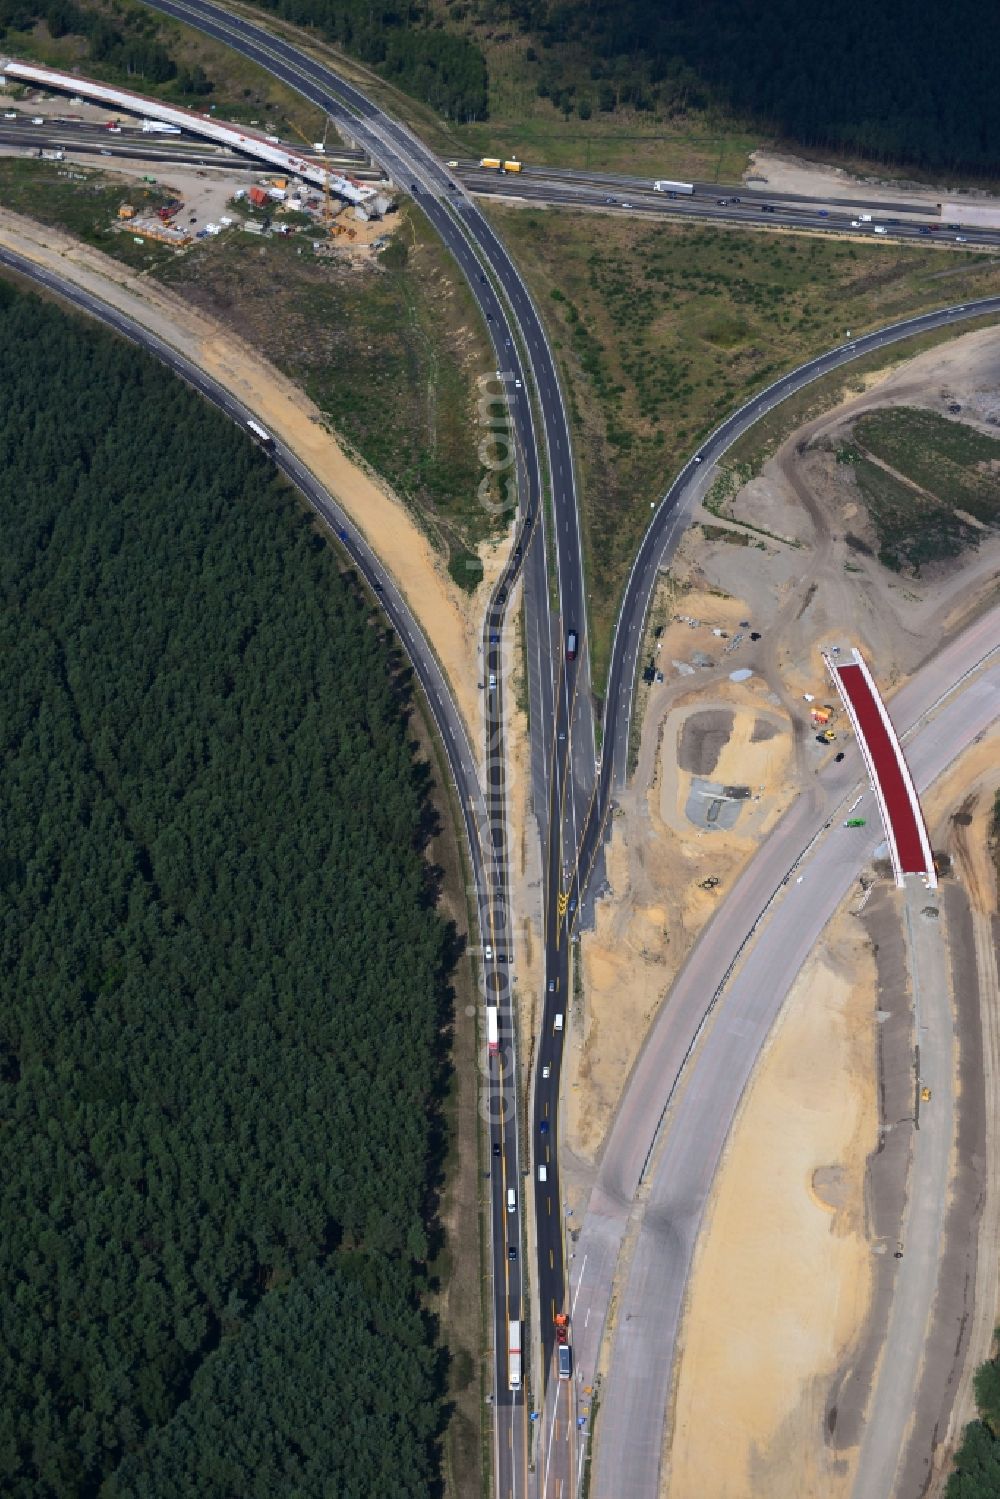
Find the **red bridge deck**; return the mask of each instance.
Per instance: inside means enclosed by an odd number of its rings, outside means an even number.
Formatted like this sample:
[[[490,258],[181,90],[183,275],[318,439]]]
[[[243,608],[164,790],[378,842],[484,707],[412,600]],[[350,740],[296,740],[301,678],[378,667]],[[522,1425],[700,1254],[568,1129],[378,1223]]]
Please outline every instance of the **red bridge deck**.
[[[924,874],[936,886],[933,859],[919,802],[897,738],[880,695],[860,654],[854,650],[853,661],[842,663],[827,660],[856,731],[880,806],[898,883],[908,873]]]

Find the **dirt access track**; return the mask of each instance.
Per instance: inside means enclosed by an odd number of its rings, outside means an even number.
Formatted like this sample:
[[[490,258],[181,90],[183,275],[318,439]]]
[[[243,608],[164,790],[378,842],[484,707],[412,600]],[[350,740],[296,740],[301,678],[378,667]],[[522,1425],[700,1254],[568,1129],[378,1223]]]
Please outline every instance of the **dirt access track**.
[[[486,597],[502,563],[503,546],[492,547],[484,558],[484,580],[474,595],[462,594],[451,581],[442,562],[405,507],[382,480],[350,457],[327,426],[321,413],[296,386],[225,328],[165,288],[62,233],[0,208],[0,244],[101,299],[147,328],[212,376],[258,416],[264,425],[292,449],[345,508],[396,581],[436,653],[448,679],[474,745],[480,742],[482,709],[477,684],[480,672],[478,646]]]

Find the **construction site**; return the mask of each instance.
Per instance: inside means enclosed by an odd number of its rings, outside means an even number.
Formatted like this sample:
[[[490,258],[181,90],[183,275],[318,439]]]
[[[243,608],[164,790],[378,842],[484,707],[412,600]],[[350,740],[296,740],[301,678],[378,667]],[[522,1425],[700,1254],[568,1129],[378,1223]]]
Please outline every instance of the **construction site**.
[[[301,154],[271,136],[104,86],[13,61],[0,65],[0,85],[16,93],[5,110],[0,154],[64,163],[64,175],[107,155],[114,136],[114,165],[101,168],[135,184],[124,193],[114,227],[139,243],[150,241],[179,251],[237,226],[256,236],[301,234],[319,257],[348,253],[357,262],[386,243],[380,222],[398,206],[393,185],[381,177],[364,153],[337,141],[303,139]],[[48,87],[68,91],[79,89],[69,100],[47,93]]]

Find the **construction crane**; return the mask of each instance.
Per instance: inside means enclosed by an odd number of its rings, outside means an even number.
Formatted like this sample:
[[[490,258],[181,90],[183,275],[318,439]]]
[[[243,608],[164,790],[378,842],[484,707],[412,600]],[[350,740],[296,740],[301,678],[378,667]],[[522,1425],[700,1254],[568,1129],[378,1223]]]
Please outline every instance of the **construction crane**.
[[[333,222],[334,218],[331,201],[330,179],[331,175],[331,166],[324,153],[320,158],[320,162],[324,175],[323,183],[324,203],[322,216],[324,226],[328,234],[335,234],[340,232],[339,228],[335,228]],[[289,122],[295,132],[305,144],[313,151],[316,147],[293,122]],[[329,123],[328,117],[325,121],[322,148],[325,154],[326,135]]]

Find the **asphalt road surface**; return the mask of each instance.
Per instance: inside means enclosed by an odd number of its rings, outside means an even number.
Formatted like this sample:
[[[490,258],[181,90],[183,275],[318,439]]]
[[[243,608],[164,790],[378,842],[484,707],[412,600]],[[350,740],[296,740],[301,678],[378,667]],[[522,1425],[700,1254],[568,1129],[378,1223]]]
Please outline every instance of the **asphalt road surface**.
[[[571,704],[579,707],[578,734],[593,739],[579,526],[568,425],[550,348],[527,290],[504,248],[474,204],[417,138],[382,112],[356,88],[285,41],[202,0],[148,0],[153,8],[193,25],[258,63],[318,106],[415,198],[464,273],[490,329],[508,393],[511,422],[529,488],[520,495],[524,546],[532,540],[527,528],[544,527],[539,449],[529,388],[540,413],[550,478],[551,521],[563,628],[577,628],[582,644],[571,672],[565,674],[556,710],[565,722]],[[497,1491],[503,1497],[523,1494],[527,1484],[527,1435],[523,1391],[508,1390],[506,1336],[510,1320],[527,1320],[519,1260],[510,1259],[510,1250],[524,1243],[522,1178],[516,1122],[516,1067],[511,1065],[513,1026],[508,1004],[505,1028],[508,1064],[491,1083],[491,1148],[501,1152],[492,1156],[492,1197],[495,1365],[494,1388]],[[484,860],[491,890],[485,901],[493,915],[486,930],[502,933],[494,944],[484,935],[486,993],[504,1000],[509,994],[509,935],[505,859],[505,819],[495,778],[503,771],[492,766],[502,741],[501,649],[488,632],[484,644],[488,683],[491,666],[498,686],[487,692],[486,717],[489,858]],[[566,1295],[561,1262],[541,1249],[536,1260],[540,1300],[561,1303]],[[555,745],[553,759],[569,765],[570,731],[560,741],[554,726],[535,715],[534,732]],[[570,797],[583,808],[590,798],[590,786],[572,784]],[[502,613],[508,603],[510,582],[500,582],[493,601]],[[550,648],[552,632],[534,629],[539,650]],[[552,1192],[559,1201],[558,1166],[553,1157]],[[514,1212],[507,1212],[506,1193],[515,1181]]]
[[[857,815],[868,813],[868,830],[843,829],[841,812],[862,789],[860,758],[852,751],[842,765],[830,765],[818,779],[813,796],[800,798],[758,853],[702,935],[653,1027],[616,1116],[578,1241],[572,1284],[577,1369],[583,1382],[593,1378],[618,1250],[642,1178],[647,1184],[636,1249],[620,1296],[610,1368],[603,1392],[595,1462],[595,1497],[656,1495],[663,1428],[689,1266],[717,1164],[744,1087],[785,995],[834,909],[873,850],[878,822],[873,795],[865,789]],[[921,789],[1000,714],[1000,666],[994,663],[969,680],[914,736],[905,749],[916,785]],[[1000,648],[1000,610],[993,610],[918,673],[889,705],[898,729],[912,726],[979,659]],[[653,1151],[667,1106],[672,1110],[662,1149]]]
[[[897,1490],[896,1480],[913,1416],[928,1342],[931,1313],[942,1265],[949,1180],[955,1121],[955,1028],[947,951],[938,922],[921,914],[930,902],[920,883],[908,881],[904,912],[910,982],[913,994],[914,1036],[919,1051],[920,1073],[916,1086],[929,1088],[930,1100],[915,1104],[919,1126],[913,1133],[905,1212],[901,1229],[902,1259],[895,1261],[891,1309],[863,1435],[852,1499],[913,1499]],[[929,1459],[936,1436],[929,1429],[913,1433]]]
[[[593,795],[593,732],[578,520],[567,424],[550,351],[526,289],[486,221],[424,146],[336,75],[261,29],[196,0],[149,0],[156,8],[191,22],[247,54],[322,107],[398,180],[410,189],[458,260],[486,316],[511,393],[511,410],[523,469],[521,550],[536,558],[528,595],[539,667],[536,677],[542,712],[533,712],[537,738],[552,749],[547,813],[546,984],[542,1045],[550,1049],[549,1076],[535,1075],[530,1156],[550,1167],[544,1193],[535,1175],[543,1375],[547,1375],[553,1350],[549,1314],[566,1303],[563,1257],[557,1166],[557,1110],[563,1034],[555,1029],[555,1013],[566,1004],[567,946],[600,846],[613,783],[623,776],[637,651],[657,568],[681,532],[702,468],[693,459],[663,500],[637,559],[618,625],[606,713],[604,759]],[[517,1153],[516,1106],[511,1029],[507,1027],[506,1062],[496,1081],[501,1169],[494,1171],[493,1213],[498,1405],[504,1405],[503,1317],[524,1316],[520,1280],[508,1250],[522,1241],[520,1193],[516,1214],[505,1214],[505,1183],[522,1175]],[[715,458],[757,417],[802,384],[871,348],[945,321],[996,309],[992,301],[915,319],[822,357],[764,392],[715,433],[698,457]],[[482,862],[491,887],[483,920],[496,937],[485,965],[486,989],[505,1003],[507,970],[499,967],[510,954],[504,839],[502,768],[487,768],[489,856]],[[552,480],[551,526],[557,562],[561,607],[554,629],[540,621],[539,556],[544,563],[544,529],[537,444],[523,374],[521,350],[534,380]],[[629,211],[689,213],[746,222],[761,206],[733,209],[710,201],[674,202],[638,189]],[[518,180],[509,190],[556,193],[558,201],[586,201],[602,207],[600,191],[585,183]],[[521,558],[512,554],[512,563],[494,596],[483,646],[487,664],[494,662],[492,629],[501,619]],[[781,222],[803,227],[845,228],[814,207],[785,204]],[[502,685],[487,700],[487,744],[502,743]],[[500,1493],[517,1492],[517,1458],[500,1455]],[[569,629],[578,631],[579,650],[570,660],[564,648]],[[900,224],[900,233],[919,232],[916,225]]]

